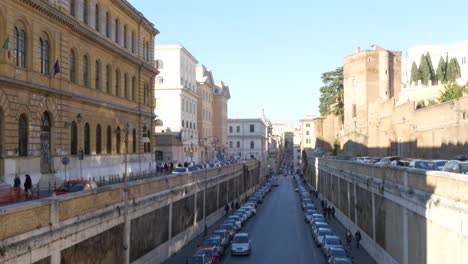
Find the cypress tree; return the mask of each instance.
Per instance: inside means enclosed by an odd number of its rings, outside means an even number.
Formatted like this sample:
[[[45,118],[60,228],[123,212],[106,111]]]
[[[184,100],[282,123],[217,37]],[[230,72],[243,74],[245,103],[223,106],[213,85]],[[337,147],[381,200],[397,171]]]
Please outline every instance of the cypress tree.
[[[431,81],[435,81],[436,80],[435,75],[435,73],[431,57],[428,51],[426,55],[426,57],[425,55],[427,61],[428,67],[429,65],[430,79]]]
[[[423,53],[421,56],[419,67],[420,75],[422,82],[422,84],[427,85],[431,77],[430,69],[425,55]]]
[[[445,60],[444,60],[442,56],[440,58],[436,72],[436,80],[444,82],[447,81],[446,72],[447,68],[447,64]]]
[[[457,59],[455,58],[451,58],[449,63],[448,63],[446,76],[448,81],[455,81],[456,79],[461,77],[461,71],[460,66]]]
[[[412,67],[411,70],[411,80],[412,82],[416,82],[417,83],[421,78],[419,70],[415,62],[413,61]]]

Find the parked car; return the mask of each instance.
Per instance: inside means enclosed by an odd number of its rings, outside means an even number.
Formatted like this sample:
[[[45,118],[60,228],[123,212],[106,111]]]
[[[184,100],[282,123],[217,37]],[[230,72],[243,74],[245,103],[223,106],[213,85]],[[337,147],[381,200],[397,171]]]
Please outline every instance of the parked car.
[[[186,167],[176,167],[173,171],[174,172],[171,174],[176,175],[184,174],[189,172],[189,169]]]
[[[217,253],[215,249],[211,248],[201,248],[203,249],[199,249],[196,251],[196,255],[203,255],[207,257],[208,259],[208,263],[211,264],[219,264],[221,260],[221,256]]]
[[[388,156],[383,158],[374,164],[380,165],[384,165],[389,164],[393,161],[396,160],[400,160],[401,158],[397,156]]]
[[[57,195],[61,195],[63,194],[82,191],[87,190],[95,189],[99,186],[93,181],[87,180],[68,180],[70,181],[66,181],[56,189],[54,193]]]
[[[205,255],[195,255],[188,258],[186,263],[189,264],[210,264],[208,257]]]
[[[231,248],[231,255],[250,255],[252,250],[251,245],[251,240],[250,242],[248,233],[239,233],[234,236],[234,237],[232,241]]]
[[[327,223],[323,221],[321,222],[319,222],[311,223],[312,233],[315,239],[318,235],[318,230],[321,228],[330,228],[328,224],[329,223]]]
[[[317,245],[318,246],[320,247],[323,246],[324,242],[325,236],[329,235],[333,235],[333,231],[329,228],[318,228],[317,232],[317,236],[315,238]]]
[[[330,247],[329,254],[328,263],[332,263],[337,259],[343,258],[346,259],[347,257],[346,251],[342,248],[332,247],[331,249]]]
[[[330,235],[326,235],[324,239],[324,242],[322,247],[324,255],[325,255],[327,259],[329,256],[329,249],[332,247],[340,247],[344,249],[344,247],[339,237],[338,236]]]
[[[213,249],[215,253],[216,253],[220,256],[223,255],[224,251],[224,249],[221,244],[221,237],[217,236],[218,237],[210,237],[207,239],[203,240],[203,242],[199,245],[198,249]]]
[[[218,229],[213,231],[213,235],[222,237],[221,238],[221,245],[225,248],[229,245],[230,241],[229,231],[225,229]]]
[[[442,170],[444,166],[447,162],[447,160],[433,160],[433,161],[436,165],[438,170]]]
[[[236,232],[235,226],[232,224],[228,223],[224,223],[219,226],[219,229],[224,229],[228,231],[229,233],[230,240],[232,240]]]
[[[394,160],[389,164],[395,166],[410,167],[411,161],[409,160]]]
[[[425,170],[438,170],[436,163],[432,161],[420,160],[412,160],[410,164],[410,167]]]
[[[351,264],[354,263],[350,260],[346,258],[335,258],[331,264]]]
[[[468,161],[450,160],[444,165],[444,166],[442,170],[445,171],[455,173],[468,174]]]

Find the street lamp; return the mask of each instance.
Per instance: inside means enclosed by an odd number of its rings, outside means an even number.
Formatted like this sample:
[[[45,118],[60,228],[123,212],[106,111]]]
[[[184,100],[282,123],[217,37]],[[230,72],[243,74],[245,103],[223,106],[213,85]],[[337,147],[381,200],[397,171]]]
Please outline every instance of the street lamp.
[[[84,157],[83,154],[83,148],[80,142],[80,136],[79,136],[81,131],[80,124],[82,120],[82,116],[79,112],[76,117],[79,132],[77,134],[77,139],[79,147],[79,151],[78,155],[79,157],[80,175],[81,180],[82,178],[82,161]]]

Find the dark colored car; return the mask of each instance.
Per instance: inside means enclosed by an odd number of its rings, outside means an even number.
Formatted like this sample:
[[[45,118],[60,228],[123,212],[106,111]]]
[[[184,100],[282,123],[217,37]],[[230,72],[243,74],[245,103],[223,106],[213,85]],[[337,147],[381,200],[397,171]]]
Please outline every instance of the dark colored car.
[[[209,261],[207,256],[205,255],[195,255],[188,258],[186,263],[189,264],[209,264]]]
[[[215,252],[216,253],[221,256],[224,252],[224,247],[222,247],[221,242],[221,238],[218,236],[217,238],[211,237],[207,239],[206,239],[200,244],[198,248],[201,249],[213,249]]]
[[[225,229],[218,229],[213,231],[213,235],[220,236],[222,240],[221,241],[222,246],[225,248],[229,245],[231,239],[230,238],[229,231]]]
[[[335,259],[340,258],[347,258],[347,256],[346,251],[342,248],[333,247],[329,249],[329,254],[330,254],[328,259],[328,263],[333,263]]]
[[[71,180],[65,182],[55,190],[55,195],[60,195],[68,193],[77,192],[86,190],[95,189],[97,188],[97,184],[93,181],[87,180]]]
[[[221,258],[218,252],[213,248],[201,248],[197,250],[195,255],[205,255],[208,259],[208,263],[211,264],[219,264],[221,260]]]
[[[236,232],[235,227],[233,224],[227,223],[225,223],[221,225],[220,224],[219,229],[224,229],[228,231],[229,233],[229,237],[231,241],[234,236]]]

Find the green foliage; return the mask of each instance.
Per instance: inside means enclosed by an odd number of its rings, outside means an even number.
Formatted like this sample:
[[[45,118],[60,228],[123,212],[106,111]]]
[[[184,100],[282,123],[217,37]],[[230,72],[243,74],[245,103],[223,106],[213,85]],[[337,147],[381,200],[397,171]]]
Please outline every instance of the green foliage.
[[[422,81],[422,84],[427,85],[429,84],[429,81],[433,79],[432,73],[431,70],[432,66],[430,66],[427,58],[423,53],[421,56],[419,67],[420,76]]]
[[[320,88],[321,95],[320,96],[319,113],[324,116],[331,114],[343,117],[344,113],[343,86],[343,67],[340,67],[335,70],[323,73],[321,77],[324,86]]]
[[[460,98],[463,95],[464,87],[460,86],[454,81],[449,81],[444,85],[445,87],[445,91],[443,92],[441,91],[438,99],[440,103],[446,102]]]
[[[418,80],[421,80],[421,77],[420,72],[415,62],[413,61],[412,67],[411,70],[411,80],[412,82],[416,82],[417,84]]]
[[[425,105],[424,100],[420,100],[417,102],[416,109],[420,109],[425,107]]]
[[[429,105],[427,106],[430,106],[438,104],[439,103],[435,100],[429,100],[429,103],[428,101]]]
[[[436,79],[435,73],[431,57],[428,51],[425,57],[429,67],[430,72],[430,76],[431,76],[430,80],[435,81]]]
[[[447,62],[444,60],[442,56],[440,58],[436,72],[436,80],[444,82],[447,81],[446,73],[447,69]]]
[[[455,58],[451,58],[449,63],[448,63],[446,75],[448,81],[455,81],[456,79],[461,77],[461,71],[460,66],[457,59]]]

